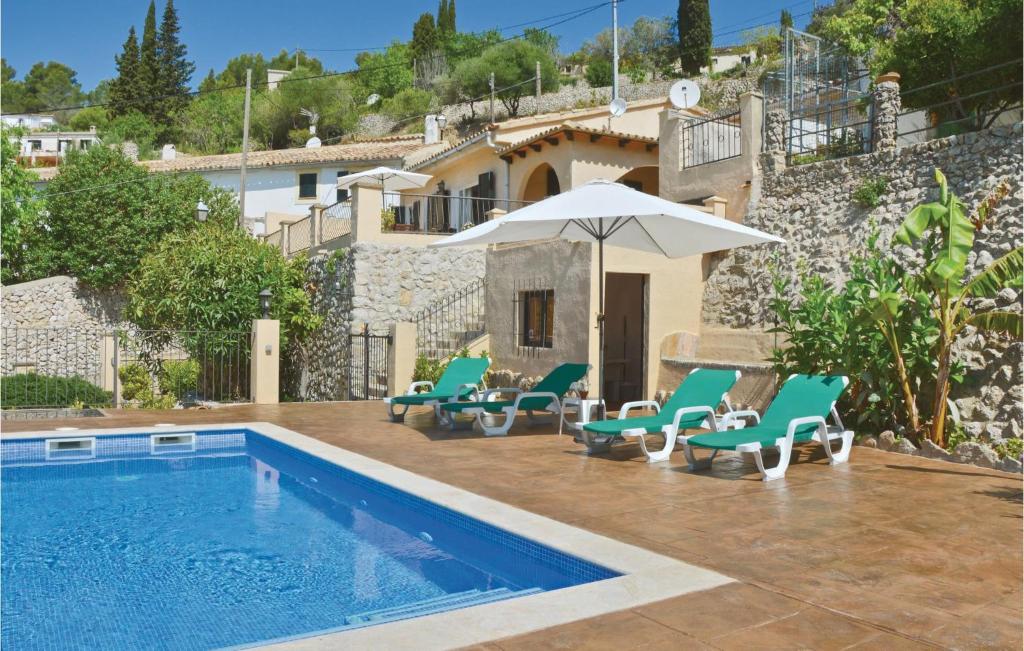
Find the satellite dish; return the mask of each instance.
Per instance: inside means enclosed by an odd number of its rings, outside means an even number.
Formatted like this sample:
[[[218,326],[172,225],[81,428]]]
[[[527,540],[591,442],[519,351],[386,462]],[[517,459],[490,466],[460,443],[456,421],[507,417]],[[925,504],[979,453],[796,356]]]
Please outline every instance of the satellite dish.
[[[625,100],[621,98],[615,98],[609,105],[609,111],[612,117],[618,117],[624,114],[628,105]]]
[[[673,106],[678,109],[686,109],[697,105],[700,99],[701,94],[699,86],[694,82],[690,80],[680,80],[672,85],[669,92],[669,99]]]
[[[367,97],[366,104],[368,106],[372,106],[378,102],[381,98],[379,94],[373,93]]]

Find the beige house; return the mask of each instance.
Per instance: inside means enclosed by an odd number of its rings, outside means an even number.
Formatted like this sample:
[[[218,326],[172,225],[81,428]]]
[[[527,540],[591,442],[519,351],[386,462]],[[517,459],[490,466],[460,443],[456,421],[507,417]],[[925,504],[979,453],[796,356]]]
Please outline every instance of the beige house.
[[[379,205],[394,208],[397,229],[431,240],[598,178],[613,179],[642,191],[693,205],[721,217],[738,219],[744,213],[760,148],[760,99],[748,94],[735,116],[708,118],[701,110],[677,110],[660,100],[632,102],[623,116],[613,119],[604,107],[523,118],[495,125],[410,164],[406,168],[433,176],[425,189],[386,196]],[[595,365],[598,358],[597,318],[598,290],[596,246],[558,241],[486,247],[486,343],[495,367],[540,376],[561,361],[588,361]],[[679,260],[608,246],[605,251],[606,310],[605,393],[611,405],[647,397],[677,379],[662,360],[695,358],[700,338],[703,283],[710,260],[697,257]],[[709,143],[727,142],[727,157]],[[596,390],[597,368],[590,375],[591,388]]]

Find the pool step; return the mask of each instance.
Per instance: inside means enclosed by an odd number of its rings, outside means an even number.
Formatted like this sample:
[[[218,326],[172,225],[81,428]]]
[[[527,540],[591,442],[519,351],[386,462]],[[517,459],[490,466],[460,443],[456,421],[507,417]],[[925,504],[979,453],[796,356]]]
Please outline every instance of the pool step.
[[[498,588],[493,590],[483,591],[475,589],[441,596],[395,607],[377,610],[350,616],[346,618],[346,625],[359,625],[412,617],[420,615],[476,605],[541,592],[540,588],[532,588],[518,591],[514,591],[507,588]]]

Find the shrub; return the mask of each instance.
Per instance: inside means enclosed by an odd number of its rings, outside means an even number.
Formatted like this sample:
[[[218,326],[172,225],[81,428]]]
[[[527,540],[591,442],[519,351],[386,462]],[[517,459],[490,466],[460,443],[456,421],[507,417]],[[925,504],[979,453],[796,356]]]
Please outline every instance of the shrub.
[[[604,58],[594,58],[589,62],[585,73],[585,77],[589,85],[594,88],[603,87],[612,85],[612,67],[610,62]]]
[[[4,377],[0,383],[0,408],[23,408],[43,406],[58,407],[94,407],[112,404],[112,394],[78,376],[69,378],[26,373]]]
[[[149,397],[153,394],[152,380],[149,372],[144,365],[137,363],[122,365],[118,370],[121,398],[127,401],[140,401]]]
[[[852,200],[858,205],[866,209],[873,209],[880,205],[882,195],[886,192],[889,180],[887,176],[876,176],[876,177],[865,179],[854,191],[851,196]]]
[[[1020,438],[1009,438],[1003,440],[995,445],[994,449],[1001,458],[1011,458],[1020,460],[1024,454],[1024,441]]]
[[[165,360],[161,363],[161,367],[158,376],[158,385],[162,394],[172,394],[176,396],[182,396],[187,391],[197,389],[201,369],[198,361],[191,359],[183,360]]]
[[[468,347],[464,347],[449,358],[443,359],[431,359],[422,354],[418,355],[414,366],[413,381],[430,381],[436,385],[440,378],[443,374],[451,360],[458,357],[470,357],[470,352]],[[489,351],[482,351],[478,357],[489,358]],[[484,375],[484,383],[486,384],[490,377],[490,370]]]

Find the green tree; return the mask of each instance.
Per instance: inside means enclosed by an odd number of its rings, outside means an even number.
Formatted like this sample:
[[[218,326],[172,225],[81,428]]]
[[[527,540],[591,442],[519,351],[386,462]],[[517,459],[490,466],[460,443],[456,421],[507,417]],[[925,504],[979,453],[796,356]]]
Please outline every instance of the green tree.
[[[302,144],[308,137],[308,120],[300,114],[300,109],[308,109],[319,114],[317,134],[321,139],[335,138],[353,129],[358,119],[358,113],[351,82],[343,76],[322,77],[313,79],[306,78],[316,75],[310,70],[300,67],[295,69],[276,89],[258,97],[260,101],[254,102],[254,114],[253,129],[258,140],[275,149]]]
[[[483,32],[471,32],[455,33],[444,42],[444,51],[446,62],[453,68],[465,60],[478,57],[488,48],[502,42],[503,38],[500,32],[494,29]]]
[[[217,79],[214,70],[211,68],[200,84],[198,89],[200,93],[200,96],[205,93],[213,92],[217,87]]]
[[[216,82],[212,87],[244,86],[246,77],[246,69],[252,69],[252,78],[254,82],[264,82],[267,77],[268,64],[261,53],[252,54],[246,53],[237,56],[229,60],[222,71],[216,75]],[[292,69],[291,65],[284,69]]]
[[[534,91],[533,84],[523,83],[534,77],[536,62],[541,64],[542,91],[547,92],[557,90],[559,83],[558,71],[552,56],[537,45],[521,40],[510,40],[487,49],[478,60],[468,60],[459,65],[452,76],[460,85],[462,95],[466,98],[484,96],[489,92],[490,74],[494,74],[496,89],[501,89],[497,95],[511,116],[517,115],[521,97]]]
[[[126,317],[143,330],[181,330],[211,333],[248,331],[251,321],[261,317],[259,292],[267,288],[272,291],[271,317],[281,321],[281,342],[300,342],[321,325],[322,319],[312,311],[307,292],[306,260],[301,255],[287,261],[277,247],[266,244],[229,224],[209,222],[196,228],[169,231],[141,261],[127,285],[128,301]],[[216,354],[216,336],[190,340],[186,334],[185,345],[191,352],[212,345]],[[238,339],[230,336],[223,341],[225,350],[234,350]]]
[[[220,154],[240,151],[243,127],[244,89],[235,89],[199,95],[194,98],[185,110],[178,114],[176,121],[182,149],[194,154]]]
[[[455,21],[455,4],[454,0],[440,0],[437,15],[437,28],[442,40],[446,40],[457,32]]]
[[[198,175],[152,175],[117,151],[106,147],[95,147],[83,152],[71,152],[60,168],[60,172],[49,184],[44,196],[47,214],[42,220],[42,227],[47,233],[49,267],[45,275],[65,274],[77,277],[85,284],[101,288],[121,285],[146,253],[168,232],[195,228],[195,207],[201,198],[210,206],[210,222],[233,224],[237,218],[238,208],[233,196],[225,191],[214,189]]]
[[[585,77],[589,85],[594,88],[612,86],[612,65],[607,59],[601,58],[595,58],[590,61],[586,68]]]
[[[139,47],[139,88],[141,95],[137,100],[136,109],[148,116],[158,124],[163,124],[167,118],[163,103],[159,98],[163,90],[162,85],[163,79],[158,42],[159,38],[156,21],[155,0],[150,0],[144,24],[142,37]]]
[[[1003,288],[1012,287],[1019,292],[1024,275],[1024,248],[1018,246],[989,265],[974,278],[967,280],[967,262],[974,245],[974,232],[984,226],[994,208],[1009,192],[1009,184],[1005,182],[984,199],[974,213],[968,214],[965,205],[949,189],[945,176],[936,168],[935,177],[940,189],[938,201],[920,204],[909,213],[895,235],[895,240],[906,245],[922,240],[925,266],[921,277],[914,287],[927,293],[930,311],[939,325],[939,335],[934,342],[934,359],[937,370],[932,408],[931,438],[937,445],[944,445],[947,437],[946,415],[954,358],[953,348],[960,334],[969,326],[986,333],[1005,333],[1019,340],[1024,331],[1021,312],[1017,311],[981,308],[976,302],[980,299],[993,299]],[[880,302],[898,305],[905,299],[899,292],[879,296]]]
[[[427,12],[420,15],[413,27],[412,39],[410,43],[410,54],[412,58],[422,60],[428,57],[435,56],[438,50],[438,37],[433,15]]]
[[[51,112],[54,108],[74,106],[82,100],[83,95],[74,70],[63,64],[53,61],[45,63],[36,62],[25,76],[23,84],[25,92],[24,108],[28,111],[39,112]],[[57,111],[57,119],[67,119],[70,115],[68,111]]]
[[[895,71],[901,74],[903,105],[910,108],[932,108],[936,117],[959,125],[980,128],[992,123],[1001,112],[1020,101],[1019,82],[1023,74],[1019,59],[1024,43],[1021,29],[1008,29],[1007,25],[1019,25],[1024,19],[1021,0],[992,0],[984,2],[971,0],[852,0],[843,12],[828,16],[820,30],[824,37],[839,44],[853,55],[866,57],[873,74]],[[1011,63],[994,70],[980,72],[1002,63]]]
[[[2,109],[4,113],[14,113],[23,112],[27,109],[25,103],[26,97],[24,83],[16,79],[16,70],[6,62],[6,59],[0,59],[0,65],[2,65],[2,77],[0,77],[0,102],[2,102]]]
[[[86,131],[95,126],[100,133],[104,132],[108,123],[108,116],[107,112],[103,107],[97,106],[90,106],[82,109],[74,113],[67,125],[73,130],[80,131]]]
[[[699,74],[700,68],[709,64],[712,41],[712,27],[708,0],[679,0],[677,16],[678,16],[679,50],[681,66],[684,73],[692,75]]]
[[[37,175],[17,164],[18,148],[4,130],[0,135],[0,208],[0,281],[4,284],[27,281],[41,276],[36,271],[33,259],[34,251],[30,249],[38,238],[39,213],[40,205],[33,187]]]
[[[360,52],[355,58],[358,68],[355,78],[360,87],[363,98],[374,93],[386,98],[393,96],[402,90],[412,86],[413,79],[412,68],[410,64],[411,57],[408,45],[394,40],[384,52]]]
[[[323,74],[325,70],[321,61],[315,57],[310,56],[303,50],[299,49],[292,52],[283,49],[267,63],[267,67],[271,69],[284,70],[290,70],[298,66],[305,68],[311,74],[316,75]],[[265,76],[257,77],[254,69],[254,81],[265,81]],[[244,69],[242,75],[242,83],[244,83]]]
[[[140,159],[150,158],[155,150],[159,129],[148,117],[137,111],[132,111],[110,120],[100,132],[102,138],[107,145],[120,144],[126,142],[132,142],[138,145]]]
[[[161,22],[158,38],[158,46],[160,77],[160,101],[164,113],[172,115],[187,106],[190,94],[189,83],[195,70],[195,64],[187,59],[187,48],[179,39],[180,26],[173,0],[167,0]]]
[[[390,98],[384,100],[382,108],[383,113],[395,120],[401,121],[425,115],[434,108],[435,96],[428,91],[414,88],[407,88]],[[415,123],[418,129],[422,128],[421,123]]]
[[[132,111],[143,111],[144,105],[139,101],[144,92],[140,70],[139,49],[135,29],[131,26],[127,39],[123,45],[121,54],[115,57],[118,74],[111,84],[108,104],[111,117],[115,117],[126,114]]]
[[[788,9],[782,9],[780,15],[780,33],[785,32],[785,30],[794,26],[793,17],[791,13]]]

